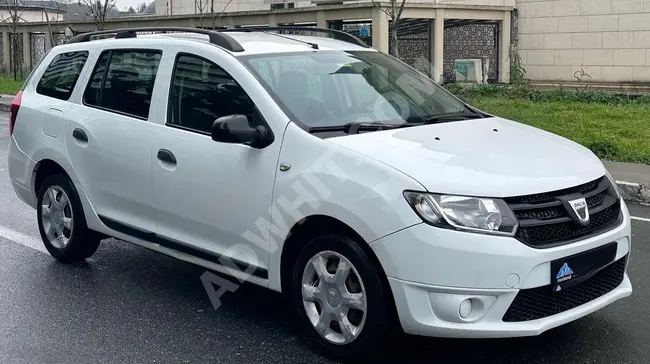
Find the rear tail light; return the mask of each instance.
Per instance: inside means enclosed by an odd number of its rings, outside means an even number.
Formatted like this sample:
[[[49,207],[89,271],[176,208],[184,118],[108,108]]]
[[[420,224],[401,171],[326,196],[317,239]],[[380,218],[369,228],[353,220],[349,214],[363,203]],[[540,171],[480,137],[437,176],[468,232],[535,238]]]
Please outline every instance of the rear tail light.
[[[11,105],[9,117],[9,131],[10,137],[13,133],[15,124],[17,116],[18,111],[20,107],[22,95],[23,91],[21,89],[16,95]]]

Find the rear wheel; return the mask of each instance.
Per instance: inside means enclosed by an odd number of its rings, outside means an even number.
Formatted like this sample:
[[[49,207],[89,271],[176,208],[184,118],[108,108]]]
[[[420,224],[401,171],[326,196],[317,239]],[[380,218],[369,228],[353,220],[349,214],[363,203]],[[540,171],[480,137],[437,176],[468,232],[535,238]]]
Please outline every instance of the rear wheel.
[[[101,239],[100,235],[88,229],[82,207],[75,188],[67,176],[56,174],[47,177],[41,185],[38,196],[37,213],[40,234],[46,248],[51,255],[58,260],[65,263],[71,263],[83,260],[91,256],[98,248]]]
[[[389,311],[386,298],[391,296],[386,290],[378,272],[362,248],[353,240],[345,236],[337,235],[325,235],[311,240],[303,249],[294,265],[292,288],[292,299],[294,306],[300,317],[299,324],[307,335],[324,353],[333,358],[343,359],[369,360],[385,340],[389,330]]]

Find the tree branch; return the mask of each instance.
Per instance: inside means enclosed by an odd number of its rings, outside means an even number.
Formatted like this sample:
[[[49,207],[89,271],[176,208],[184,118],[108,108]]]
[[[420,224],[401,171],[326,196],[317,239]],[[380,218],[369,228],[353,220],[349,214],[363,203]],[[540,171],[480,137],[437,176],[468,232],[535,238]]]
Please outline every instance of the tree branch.
[[[385,13],[388,17],[392,18],[392,16],[389,10],[383,7],[374,0],[371,0],[372,4],[379,10]]]
[[[224,7],[217,17],[213,17],[212,25],[213,31],[215,28],[215,24],[222,18],[226,11],[228,7],[232,2],[234,0],[228,0]],[[212,12],[212,15],[214,16],[214,12]],[[214,2],[214,0],[210,0],[213,2]]]
[[[401,16],[405,6],[405,1],[407,0],[402,0],[399,9],[398,13],[396,17],[397,20],[401,19]],[[396,0],[391,0],[394,1]]]

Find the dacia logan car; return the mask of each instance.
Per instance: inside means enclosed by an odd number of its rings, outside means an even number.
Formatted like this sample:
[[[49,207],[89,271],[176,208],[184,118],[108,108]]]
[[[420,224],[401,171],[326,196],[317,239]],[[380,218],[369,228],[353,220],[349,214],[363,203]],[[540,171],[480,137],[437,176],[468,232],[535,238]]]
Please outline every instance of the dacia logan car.
[[[67,264],[91,257],[104,237],[117,238],[286,294],[294,308],[297,323],[323,352],[337,357],[362,358],[376,351],[397,328],[408,334],[460,338],[530,337],[587,315],[633,293],[626,271],[631,250],[630,213],[601,161],[589,150],[569,140],[538,129],[482,112],[457,98],[422,73],[344,33],[310,27],[308,36],[273,28],[235,29],[224,31],[155,28],[114,30],[79,35],[47,52],[11,105],[9,165],[11,184],[19,198],[37,210],[37,222],[43,242],[53,257]],[[92,39],[112,32],[117,35],[109,39]]]

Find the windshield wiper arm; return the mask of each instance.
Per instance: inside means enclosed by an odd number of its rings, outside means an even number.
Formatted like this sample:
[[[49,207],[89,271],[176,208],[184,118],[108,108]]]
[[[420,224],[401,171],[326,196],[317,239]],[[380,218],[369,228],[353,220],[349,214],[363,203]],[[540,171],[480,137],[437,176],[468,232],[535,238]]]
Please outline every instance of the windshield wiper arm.
[[[343,125],[332,126],[312,127],[308,130],[310,133],[329,132],[344,132],[347,134],[358,134],[359,131],[374,131],[392,129],[402,126],[400,125],[379,123],[377,122],[350,122]]]
[[[471,119],[484,118],[484,116],[480,114],[476,113],[461,112],[459,113],[451,113],[435,115],[425,117],[418,121],[415,121],[408,124],[419,124],[417,125],[429,124],[448,121],[453,121],[466,120]]]

